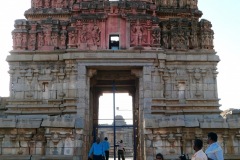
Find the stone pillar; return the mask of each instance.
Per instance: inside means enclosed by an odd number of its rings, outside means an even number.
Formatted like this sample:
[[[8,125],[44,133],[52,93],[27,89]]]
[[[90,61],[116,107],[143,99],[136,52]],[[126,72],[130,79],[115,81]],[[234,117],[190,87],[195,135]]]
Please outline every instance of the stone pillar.
[[[204,80],[206,76],[206,69],[201,69],[202,81],[202,83],[201,87],[202,85],[203,97],[204,99],[207,98],[205,94],[204,86],[205,86],[204,82],[205,84]]]
[[[166,70],[163,75],[164,87],[164,93],[163,94],[165,98],[168,98],[169,94],[167,90],[168,89],[167,84],[168,86],[167,82],[169,78],[168,72]]]
[[[14,94],[13,93],[13,87],[12,89],[13,85],[13,77],[14,73],[15,73],[13,69],[11,69],[7,72],[10,74],[9,90],[10,92],[10,97],[14,98],[13,97]]]
[[[217,77],[218,71],[217,73],[216,69],[217,68],[213,69],[212,74],[213,72],[214,83],[215,87],[214,88],[214,95],[217,100],[218,96],[217,85]]]

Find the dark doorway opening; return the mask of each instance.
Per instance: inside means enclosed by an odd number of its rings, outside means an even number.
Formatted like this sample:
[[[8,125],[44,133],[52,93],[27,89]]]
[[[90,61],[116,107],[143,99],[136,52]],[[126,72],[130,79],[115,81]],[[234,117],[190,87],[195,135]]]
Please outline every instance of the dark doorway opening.
[[[109,49],[115,50],[119,50],[119,35],[110,35],[109,40]]]

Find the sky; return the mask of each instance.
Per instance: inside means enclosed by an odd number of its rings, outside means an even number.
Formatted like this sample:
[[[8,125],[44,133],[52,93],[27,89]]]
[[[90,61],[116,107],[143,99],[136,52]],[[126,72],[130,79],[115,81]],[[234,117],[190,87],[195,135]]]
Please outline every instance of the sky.
[[[219,74],[217,79],[218,83],[218,97],[220,98],[221,110],[225,110],[231,108],[236,108],[240,109],[240,93],[239,95],[240,87],[240,40],[239,42],[240,34],[240,23],[239,19],[240,15],[239,8],[240,10],[240,0],[198,0],[198,5],[199,9],[203,12],[202,18],[211,21],[215,35],[214,36],[214,48],[221,60],[217,66]],[[1,22],[0,29],[0,42],[1,46],[0,53],[0,76],[1,74],[0,82],[1,86],[0,95],[1,97],[5,97],[9,96],[9,74],[7,73],[9,69],[6,60],[7,55],[9,55],[9,51],[12,50],[12,39],[11,32],[14,28],[14,19],[24,19],[24,11],[30,8],[30,4],[31,0],[5,0],[1,2],[1,6],[5,6],[0,9],[0,18]]]

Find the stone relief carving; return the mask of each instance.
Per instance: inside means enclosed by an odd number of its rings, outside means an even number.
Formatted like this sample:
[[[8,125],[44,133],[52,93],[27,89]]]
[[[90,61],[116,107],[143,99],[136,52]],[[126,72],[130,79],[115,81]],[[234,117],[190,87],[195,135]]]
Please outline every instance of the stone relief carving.
[[[156,28],[152,30],[152,43],[150,44],[155,45],[159,45],[160,47],[161,43],[161,32],[160,28]]]
[[[40,23],[38,22],[30,22],[33,24],[28,24],[23,21],[17,21],[15,25],[15,29],[12,34],[13,42],[13,49],[18,50],[33,50],[37,49],[50,50],[64,49],[68,48],[89,49],[99,49],[102,43],[101,30],[98,22],[92,22],[88,21],[69,24],[68,22],[62,22],[60,23],[56,20],[55,20],[49,18]],[[155,25],[153,20],[136,20],[135,23],[131,23],[130,32],[130,46],[161,46],[165,49],[184,50],[201,48],[202,49],[213,49],[213,32],[211,28],[211,23],[206,20],[202,20],[199,22],[193,19],[192,20],[182,19],[171,19],[164,21],[162,21],[160,27],[156,26]],[[26,28],[32,28],[29,30]]]
[[[146,42],[146,40],[144,36],[145,36],[144,33],[146,29],[142,26],[138,20],[136,23],[137,24],[132,24],[131,29],[131,44],[134,46],[140,46],[144,43],[142,42]]]
[[[36,8],[40,8],[44,5],[43,4],[42,0],[32,0],[32,6]]]

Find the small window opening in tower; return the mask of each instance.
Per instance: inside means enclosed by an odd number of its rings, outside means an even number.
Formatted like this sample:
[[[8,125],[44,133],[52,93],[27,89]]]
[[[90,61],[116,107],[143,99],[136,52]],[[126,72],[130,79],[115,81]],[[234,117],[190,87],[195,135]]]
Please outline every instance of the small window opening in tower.
[[[112,109],[115,109],[115,121],[116,125],[120,125],[118,124],[125,125],[132,125],[133,123],[133,111],[132,96],[131,96],[127,93],[116,93],[115,96],[115,108],[113,105],[113,94],[111,93],[103,93],[103,94],[99,99],[99,117],[98,121],[99,125],[111,125],[113,124],[114,110]]]
[[[119,50],[119,35],[110,35],[109,42],[109,49],[115,50]]]

